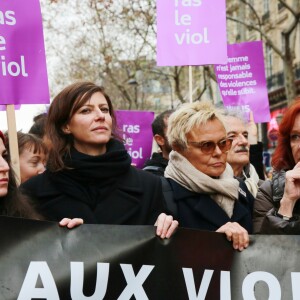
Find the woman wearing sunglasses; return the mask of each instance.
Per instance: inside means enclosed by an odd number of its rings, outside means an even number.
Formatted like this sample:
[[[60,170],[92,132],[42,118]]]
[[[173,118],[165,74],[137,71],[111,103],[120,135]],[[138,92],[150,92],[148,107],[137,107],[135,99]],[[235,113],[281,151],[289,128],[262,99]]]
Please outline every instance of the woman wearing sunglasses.
[[[252,233],[252,214],[254,198],[248,190],[244,182],[234,178],[232,169],[226,161],[227,153],[233,141],[227,138],[221,111],[217,109],[209,102],[202,101],[183,105],[171,115],[168,121],[167,137],[173,150],[170,154],[169,162],[164,175],[172,186],[174,201],[177,207],[177,218],[182,227],[194,228],[225,233],[228,239],[233,242],[233,247],[241,251],[247,247],[249,243],[248,232]]]

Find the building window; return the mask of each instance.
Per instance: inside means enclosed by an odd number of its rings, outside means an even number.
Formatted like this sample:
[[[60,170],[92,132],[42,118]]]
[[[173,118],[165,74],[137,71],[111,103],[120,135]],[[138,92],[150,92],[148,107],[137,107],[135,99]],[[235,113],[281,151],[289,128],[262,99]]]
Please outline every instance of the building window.
[[[269,12],[269,0],[264,0],[263,3],[263,10],[264,14],[268,12]]]
[[[269,6],[269,0],[264,0],[263,3],[263,13],[262,20],[265,21],[268,19],[269,19],[270,15]]]
[[[268,44],[266,47],[266,69],[267,77],[271,77],[272,75],[273,56],[272,49]]]
[[[284,34],[281,34],[281,46],[282,48],[281,49],[284,54],[286,53],[286,42]]]

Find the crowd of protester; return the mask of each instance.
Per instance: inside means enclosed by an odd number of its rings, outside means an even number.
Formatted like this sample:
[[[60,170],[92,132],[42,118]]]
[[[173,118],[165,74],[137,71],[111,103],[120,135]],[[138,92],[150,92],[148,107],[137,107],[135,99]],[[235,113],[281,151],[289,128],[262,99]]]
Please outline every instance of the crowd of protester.
[[[131,159],[125,148],[117,126],[113,105],[103,88],[90,82],[78,82],[66,87],[54,98],[47,113],[37,116],[29,133],[18,132],[21,184],[18,188],[10,163],[7,136],[0,131],[0,180],[1,214],[4,215],[59,222],[61,226],[71,228],[84,224],[155,225],[157,235],[162,238],[170,238],[178,226],[224,233],[235,249],[242,251],[249,246],[249,234],[298,234],[300,229],[300,207],[298,201],[300,195],[300,98],[296,98],[293,105],[288,108],[279,127],[279,140],[272,159],[272,176],[266,177],[262,154],[263,146],[257,137],[257,128],[251,113],[248,121],[243,114],[230,111],[206,101],[183,104],[175,110],[168,110],[157,116],[152,125],[153,136],[159,148],[146,162],[143,171],[131,165]]]

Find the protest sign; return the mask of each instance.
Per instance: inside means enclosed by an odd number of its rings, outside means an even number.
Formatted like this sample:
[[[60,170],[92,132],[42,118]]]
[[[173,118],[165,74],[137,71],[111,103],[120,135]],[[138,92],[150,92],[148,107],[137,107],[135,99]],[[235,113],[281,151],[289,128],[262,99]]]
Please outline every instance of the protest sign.
[[[263,50],[261,41],[257,41],[253,42],[250,42],[228,45],[228,62],[224,65],[215,65],[215,71],[220,91],[224,105],[233,110],[237,109],[249,113],[250,109],[253,113],[255,122],[257,123],[268,122],[270,119],[270,113],[267,86],[266,85]]]
[[[6,105],[0,105],[0,111],[6,111],[7,108]],[[21,107],[21,105],[14,105],[14,109],[17,110],[19,110]]]
[[[226,63],[227,57],[226,20],[226,0],[157,0],[157,66],[201,65]]]
[[[98,225],[84,225],[72,230],[59,227],[58,223],[28,220],[17,218],[0,217],[0,231],[1,237],[0,262],[1,266],[0,281],[0,298],[9,300],[46,299],[89,299],[93,300],[110,299],[158,299],[171,300],[194,299],[223,300],[278,299],[300,299],[300,267],[299,252],[300,236],[251,235],[249,248],[241,252],[234,250],[231,242],[227,241],[224,234],[213,232],[179,228],[169,240],[162,240],[156,236],[154,226]]]
[[[49,103],[50,98],[49,93],[43,34],[41,10],[39,0],[28,0],[24,1],[14,0],[8,1],[0,1],[0,94],[0,104],[38,104]]]
[[[132,111],[118,110],[116,112],[117,124],[121,131],[123,141],[128,152],[132,159],[132,164],[139,168],[143,167],[145,160],[151,156],[153,136],[152,133],[151,124],[154,118],[154,112],[138,111]]]

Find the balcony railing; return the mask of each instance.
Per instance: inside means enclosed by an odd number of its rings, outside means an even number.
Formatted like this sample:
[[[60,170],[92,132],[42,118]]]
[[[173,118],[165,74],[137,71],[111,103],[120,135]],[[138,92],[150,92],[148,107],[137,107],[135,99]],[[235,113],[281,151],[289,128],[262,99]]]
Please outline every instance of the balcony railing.
[[[283,72],[281,72],[272,75],[268,77],[267,78],[267,86],[269,90],[274,90],[283,87],[285,82],[284,81],[284,76]],[[300,79],[300,64],[297,64],[296,67],[295,71],[295,75],[297,80]]]

